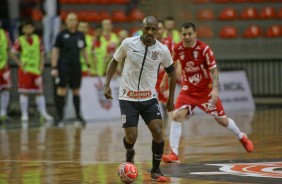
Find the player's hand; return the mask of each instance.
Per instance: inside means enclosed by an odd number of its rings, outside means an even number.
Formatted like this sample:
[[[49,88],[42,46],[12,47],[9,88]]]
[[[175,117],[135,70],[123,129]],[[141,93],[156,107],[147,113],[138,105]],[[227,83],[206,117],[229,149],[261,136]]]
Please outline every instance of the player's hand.
[[[106,99],[113,99],[111,90],[110,86],[104,86],[104,95]]]
[[[218,90],[214,88],[211,92],[210,94],[211,98],[211,104],[214,105],[215,105],[219,97],[218,92]]]
[[[168,99],[166,106],[167,113],[168,112],[172,112],[174,109],[174,104],[173,99],[171,100],[172,99]]]

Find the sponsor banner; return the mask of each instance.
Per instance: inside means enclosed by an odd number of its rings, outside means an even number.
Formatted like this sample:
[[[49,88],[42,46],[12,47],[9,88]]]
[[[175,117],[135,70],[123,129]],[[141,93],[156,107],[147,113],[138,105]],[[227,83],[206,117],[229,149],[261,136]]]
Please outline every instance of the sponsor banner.
[[[223,71],[225,72],[220,72],[219,77],[219,96],[222,102],[224,108],[226,112],[230,111],[245,110],[255,110],[255,106],[254,102],[249,85],[245,72],[246,71]],[[204,112],[197,108],[195,111],[196,113],[200,112]]]
[[[82,85],[80,90],[81,98],[81,113],[85,120],[90,121],[104,121],[116,119],[120,118],[120,111],[118,97],[119,91],[120,77],[111,80],[111,86],[113,98],[112,100],[107,100],[104,96],[104,90],[103,92],[104,82],[105,78],[91,77],[84,77],[82,80]],[[72,95],[68,95],[67,103],[65,113],[65,118],[68,119],[75,118],[75,113],[72,100]]]
[[[87,120],[100,121],[111,120],[115,119],[120,118],[120,113],[118,97],[119,91],[120,77],[111,80],[111,87],[114,100],[109,100],[105,99],[103,89],[104,81],[104,77],[100,78],[96,77],[83,77],[82,84],[80,92],[81,94],[81,109],[83,117]],[[219,95],[221,99],[223,105],[226,112],[230,111],[255,110],[255,105],[253,99],[246,76],[245,71],[227,71],[225,72],[220,72],[219,79],[220,84],[219,89]],[[69,93],[68,97],[65,114],[65,118],[74,118],[75,116],[72,99],[72,95]],[[139,98],[145,96],[149,95],[149,92],[143,92],[139,94],[132,92],[130,94]],[[176,98],[181,88],[178,84],[175,93]],[[204,113],[200,109],[196,108],[194,112],[197,113]]]

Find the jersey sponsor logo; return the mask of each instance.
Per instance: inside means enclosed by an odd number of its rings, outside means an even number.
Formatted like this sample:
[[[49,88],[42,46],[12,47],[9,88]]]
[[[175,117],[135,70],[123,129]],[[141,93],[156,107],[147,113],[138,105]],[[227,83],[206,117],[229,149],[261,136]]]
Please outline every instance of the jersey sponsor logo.
[[[194,49],[199,50],[201,50],[201,48],[202,47],[198,46]]]
[[[154,60],[158,60],[158,56],[160,53],[156,51],[152,51],[152,54],[151,59]]]
[[[185,60],[185,55],[180,55],[179,59],[180,57],[180,60]]]
[[[133,52],[138,53],[136,52],[140,52],[137,50],[133,50]]]
[[[195,59],[197,59],[199,55],[199,52],[198,51],[194,51],[193,54]]]
[[[278,171],[282,169],[282,162],[262,162],[260,163],[247,163],[219,164],[205,164],[208,165],[221,167],[218,169],[221,171],[201,172],[193,172],[189,174],[204,175],[225,175],[227,174],[239,176],[257,177],[278,178],[282,178],[282,173]]]
[[[209,101],[209,102],[201,104],[204,108],[206,112],[207,111],[211,111],[216,110],[216,106],[214,105]],[[215,114],[217,117],[218,115],[218,113],[215,111],[210,113],[213,115]],[[216,115],[215,113],[216,112]]]
[[[185,68],[185,72],[189,73],[190,72],[196,72],[200,70],[200,67],[199,66],[195,66],[194,68],[194,62],[190,61],[188,63],[187,61]]]
[[[68,34],[64,34],[64,37],[62,38],[67,39],[71,36]]]
[[[178,49],[179,50],[183,50],[184,49],[183,46],[179,46]]]
[[[189,82],[193,84],[194,85],[196,85],[200,83],[202,77],[200,77],[202,76],[198,73],[194,75],[189,77]]]
[[[151,97],[152,93],[151,91],[129,91],[127,94],[127,96],[132,98],[137,99],[147,98]]]

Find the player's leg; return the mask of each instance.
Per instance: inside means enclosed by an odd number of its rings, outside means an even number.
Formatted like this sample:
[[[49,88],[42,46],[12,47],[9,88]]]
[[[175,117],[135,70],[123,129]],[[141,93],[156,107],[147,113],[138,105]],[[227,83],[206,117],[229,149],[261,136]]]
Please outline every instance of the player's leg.
[[[119,102],[121,113],[121,122],[125,132],[125,136],[123,139],[123,143],[126,150],[126,162],[129,162],[134,163],[135,150],[134,147],[135,143],[137,139],[138,131],[137,126],[138,128],[139,113],[139,109],[138,102],[133,102],[124,100],[120,100]]]
[[[252,152],[254,148],[252,141],[248,139],[245,133],[240,131],[240,130],[236,124],[231,118],[227,118],[226,116],[222,117],[215,117],[215,119],[218,123],[224,127],[228,128],[229,130],[235,134],[242,144],[247,152]]]
[[[159,167],[160,167],[160,163],[162,158],[164,146],[164,142],[162,130],[162,124],[163,124],[159,105],[157,99],[153,99],[145,102],[140,102],[142,105],[143,109],[140,114],[144,120],[148,127],[151,133],[153,138],[152,143],[152,148],[151,146],[152,152],[152,162],[151,179],[156,181],[163,182],[170,180],[162,174]]]
[[[245,133],[241,132],[240,130],[234,121],[226,116],[220,98],[219,98],[215,105],[210,104],[207,99],[207,103],[204,105],[199,106],[199,108],[212,115],[218,123],[222,126],[227,128],[234,133],[241,142],[246,150],[246,151],[251,152],[253,151],[253,145],[251,141],[246,137]],[[206,98],[211,98],[209,97],[208,97]]]
[[[74,123],[81,124],[82,124],[84,127],[86,123],[81,114],[81,108],[80,110],[81,105],[80,92],[81,81],[82,77],[82,73],[80,68],[79,68],[75,70],[73,68],[73,70],[70,82],[70,88],[72,89],[73,99],[73,103],[76,115],[76,122]]]
[[[29,120],[28,111],[28,94],[26,93],[20,93],[20,99],[21,115],[21,121],[26,122]]]
[[[169,154],[163,156],[163,158],[162,158],[164,162],[169,163],[179,162],[178,154],[180,138],[182,133],[182,124],[184,121],[188,116],[191,110],[190,106],[183,106],[183,108],[175,110],[173,114],[172,123],[171,121],[170,137],[169,139],[171,151]]]
[[[55,125],[63,125],[64,109],[66,102],[66,96],[68,91],[67,87],[68,81],[69,83],[70,78],[69,74],[65,71],[64,70],[63,66],[59,66],[59,76],[57,80],[56,78],[56,94],[55,101],[57,109],[57,117],[55,123]]]
[[[45,98],[43,94],[43,84],[42,77],[41,75],[33,74],[32,75],[33,80],[33,84],[32,88],[36,91],[36,100],[37,108],[40,114],[40,119],[42,119],[48,121],[52,121],[53,119],[53,117],[48,114],[46,108],[46,103]]]
[[[10,95],[11,81],[10,70],[9,68],[5,68],[0,70],[0,89],[2,89],[1,94],[1,113],[0,111],[1,118],[0,120],[3,121],[5,121],[9,119],[7,115],[7,110],[10,100]]]
[[[18,72],[18,80],[19,80],[18,84],[18,88],[20,99],[21,117],[21,121],[26,122],[29,120],[28,111],[28,95],[31,91],[32,82],[32,78],[30,74],[30,73],[22,71],[24,70],[19,69]]]

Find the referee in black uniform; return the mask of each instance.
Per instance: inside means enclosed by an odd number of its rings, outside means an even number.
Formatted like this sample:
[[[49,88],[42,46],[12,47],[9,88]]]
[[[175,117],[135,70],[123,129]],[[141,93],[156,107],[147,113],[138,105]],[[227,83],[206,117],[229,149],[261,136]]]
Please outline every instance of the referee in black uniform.
[[[60,32],[57,36],[56,41],[54,47],[52,51],[51,66],[52,66],[51,75],[55,78],[55,82],[57,86],[56,92],[57,96],[56,103],[58,116],[56,121],[56,125],[61,124],[63,125],[63,115],[65,103],[65,98],[67,94],[67,87],[72,88],[73,98],[73,102],[75,107],[76,117],[79,122],[85,125],[85,122],[81,116],[80,111],[80,95],[79,91],[81,83],[82,73],[81,71],[80,56],[81,51],[87,63],[89,63],[85,48],[85,42],[84,33],[77,31],[78,18],[76,14],[72,13],[67,15],[66,22],[66,29]]]

